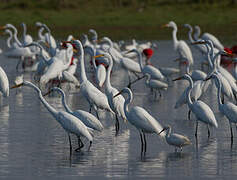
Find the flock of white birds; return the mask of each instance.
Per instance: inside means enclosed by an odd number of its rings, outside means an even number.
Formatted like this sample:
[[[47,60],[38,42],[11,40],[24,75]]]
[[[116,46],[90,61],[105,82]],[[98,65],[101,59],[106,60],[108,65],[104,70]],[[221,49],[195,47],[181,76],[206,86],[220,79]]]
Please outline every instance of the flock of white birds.
[[[181,73],[179,68],[168,68],[156,67],[150,64],[149,60],[152,54],[153,44],[149,42],[145,43],[139,43],[134,40],[130,46],[121,41],[117,43],[106,37],[99,39],[95,30],[89,30],[91,38],[89,39],[87,35],[84,35],[81,41],[75,38],[71,35],[64,41],[57,43],[48,26],[39,22],[35,23],[38,28],[38,40],[34,40],[26,31],[26,25],[22,22],[23,32],[22,40],[18,40],[18,30],[11,24],[0,27],[8,37],[6,43],[7,47],[6,50],[0,52],[3,56],[18,59],[16,70],[22,73],[15,80],[15,85],[10,88],[8,78],[4,70],[0,66],[0,90],[4,97],[9,96],[9,89],[24,86],[30,87],[37,92],[40,100],[47,109],[68,134],[71,153],[72,147],[70,134],[76,135],[78,139],[78,147],[75,151],[80,151],[84,144],[80,137],[85,137],[89,142],[89,149],[93,141],[93,132],[96,131],[102,132],[104,127],[99,119],[98,110],[101,109],[114,114],[116,134],[119,132],[121,120],[127,121],[137,128],[139,132],[141,140],[141,153],[146,152],[147,147],[145,133],[154,133],[163,138],[165,138],[168,144],[175,146],[175,152],[179,147],[182,151],[183,146],[192,144],[189,138],[180,134],[172,133],[169,125],[163,126],[142,107],[138,106],[128,107],[133,99],[133,94],[130,88],[132,84],[145,77],[145,83],[152,91],[157,101],[157,91],[161,97],[161,91],[169,88],[170,78],[173,74],[184,74],[180,77],[173,80],[174,81],[183,79],[188,81],[189,85],[183,92],[176,103],[175,108],[180,108],[183,104],[187,104],[189,108],[189,118],[191,111],[196,117],[196,130],[195,135],[197,138],[198,124],[200,122],[205,123],[208,128],[208,138],[210,135],[209,126],[219,127],[212,109],[205,103],[199,99],[206,91],[211,83],[215,82],[217,89],[217,99],[220,112],[224,114],[229,121],[231,134],[231,140],[233,142],[232,123],[237,123],[237,111],[236,100],[237,90],[236,79],[237,75],[234,76],[220,65],[221,55],[229,56],[232,61],[236,61],[232,53],[224,51],[224,47],[216,37],[206,32],[200,37],[200,28],[196,25],[194,36],[192,27],[188,24],[183,25],[189,29],[188,37],[191,44],[201,52],[202,56],[199,62],[203,65],[208,65],[208,74],[201,70],[193,69],[194,60],[189,46],[185,41],[177,39],[177,25],[172,21],[162,27],[172,28],[172,34],[174,49],[177,53],[178,57],[179,67],[185,66],[186,71]],[[81,110],[74,111],[69,108],[66,102],[64,91],[58,87],[64,82],[73,83],[77,89],[86,99],[90,106],[89,112]],[[129,81],[129,85],[120,91],[111,85],[111,79],[113,76],[110,71],[117,71],[120,68],[124,69],[128,76]],[[61,96],[65,111],[59,111],[52,106],[45,100],[44,96],[54,91],[58,92]],[[35,82],[24,81],[23,73],[27,69],[34,72]],[[88,65],[88,61],[95,74],[95,82],[91,82],[87,77]],[[79,81],[75,73],[79,65]],[[47,93],[43,95],[41,91],[47,87]],[[96,116],[92,115],[92,110],[96,112]],[[127,94],[126,99],[122,94]],[[215,81],[209,81],[212,77]]]

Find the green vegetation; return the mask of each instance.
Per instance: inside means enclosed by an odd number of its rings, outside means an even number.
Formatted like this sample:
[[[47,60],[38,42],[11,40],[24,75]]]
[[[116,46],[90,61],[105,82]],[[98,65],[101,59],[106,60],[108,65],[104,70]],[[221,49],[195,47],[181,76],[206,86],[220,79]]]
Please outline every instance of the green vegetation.
[[[36,28],[34,25],[36,21],[41,21],[47,24],[51,28],[54,35],[61,38],[65,38],[68,34],[72,34],[77,37],[83,33],[87,33],[90,28],[96,29],[100,36],[108,36],[115,40],[118,39],[129,39],[136,38],[142,40],[152,40],[171,39],[171,30],[167,29],[162,29],[160,25],[167,23],[171,20],[175,21],[179,25],[186,23],[193,25],[200,25],[203,32],[209,32],[214,34],[227,43],[233,43],[237,41],[237,21],[236,17],[237,7],[233,0],[224,0],[220,2],[216,0],[205,1],[203,0],[72,0],[40,0],[36,1],[30,0],[12,0],[8,2],[7,0],[0,0],[0,23],[3,25],[10,22],[18,27],[21,22],[25,22],[28,26],[29,32],[36,35]],[[181,38],[187,38],[187,30],[180,25],[178,35]]]

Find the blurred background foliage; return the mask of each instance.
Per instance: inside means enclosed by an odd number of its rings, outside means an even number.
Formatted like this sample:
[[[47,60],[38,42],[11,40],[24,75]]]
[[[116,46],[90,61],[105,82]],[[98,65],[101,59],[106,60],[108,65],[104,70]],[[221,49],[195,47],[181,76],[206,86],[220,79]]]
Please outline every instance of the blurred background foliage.
[[[203,32],[208,32],[212,33],[224,41],[229,42],[237,42],[237,20],[236,16],[237,8],[237,0],[0,0],[0,24],[13,23],[17,28],[23,22],[27,23],[28,30],[36,36],[37,34],[35,22],[40,21],[47,24],[51,28],[54,35],[63,38],[68,34],[72,34],[78,36],[83,33],[87,34],[89,29],[93,28],[97,30],[100,36],[108,36],[115,40],[136,38],[142,40],[152,40],[171,39],[171,30],[164,29],[160,28],[162,24],[167,23],[172,20],[176,22],[179,26],[179,30],[178,34],[179,38],[183,38],[187,39],[187,30],[180,25],[187,23],[194,25],[200,25]]]
[[[175,5],[180,4],[194,4],[207,5],[205,4],[214,5],[233,5],[237,4],[237,0],[0,0],[0,8],[3,9],[19,8],[23,9],[27,8],[58,9],[72,8],[75,9],[89,8],[93,7],[98,8],[104,8],[104,9],[109,7],[118,8],[126,7],[141,8],[145,8],[149,6]]]

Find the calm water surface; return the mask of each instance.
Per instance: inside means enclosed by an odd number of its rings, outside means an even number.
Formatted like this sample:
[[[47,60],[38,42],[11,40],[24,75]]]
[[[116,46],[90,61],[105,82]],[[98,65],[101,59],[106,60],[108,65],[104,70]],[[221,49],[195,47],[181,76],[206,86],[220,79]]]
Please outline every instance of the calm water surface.
[[[15,89],[10,91],[10,98],[1,98],[0,113],[0,179],[31,179],[35,178],[44,179],[78,179],[78,177],[95,178],[155,178],[159,177],[172,178],[191,178],[195,179],[206,178],[234,178],[237,174],[237,151],[236,132],[234,128],[234,145],[231,147],[228,121],[218,112],[216,99],[215,88],[211,87],[203,99],[211,107],[215,114],[219,124],[219,128],[215,129],[211,128],[211,137],[207,139],[207,129],[205,125],[200,123],[197,142],[194,137],[195,127],[195,118],[192,114],[191,121],[187,121],[187,107],[184,106],[178,109],[174,109],[175,102],[188,83],[184,81],[175,82],[163,95],[161,101],[154,101],[149,89],[145,88],[144,81],[142,81],[133,86],[134,98],[132,105],[136,105],[144,107],[149,112],[163,125],[171,124],[173,131],[188,136],[193,144],[184,148],[182,153],[175,153],[174,148],[170,146],[156,135],[147,135],[148,150],[145,157],[140,155],[140,139],[138,131],[128,123],[121,123],[121,127],[119,135],[115,138],[114,120],[110,114],[102,111],[98,113],[105,128],[102,133],[95,132],[93,145],[88,153],[87,149],[88,143],[85,143],[86,147],[80,152],[74,152],[70,157],[68,139],[67,134],[48,112],[38,99],[36,93],[28,87],[23,87],[17,94]],[[172,42],[168,41],[158,42],[158,49],[152,59],[152,63],[156,66],[177,67],[176,63],[172,61],[176,56],[173,51]],[[69,106],[74,110],[79,109],[88,110],[88,104],[78,90],[72,90],[66,93]],[[16,60],[7,58],[0,56],[0,65],[6,72],[9,78],[10,84],[13,84],[16,74],[15,70]],[[121,70],[112,73],[112,83],[116,88],[121,89],[127,84],[126,79],[126,74]],[[45,99],[57,109],[63,109],[59,95],[50,96]],[[24,73],[25,80],[33,81],[31,73]],[[197,63],[199,55],[197,51],[193,50],[194,57]],[[76,137],[73,137],[73,144],[75,149],[77,145]],[[4,49],[5,42],[1,41],[0,47]],[[87,77],[91,77],[90,72]]]

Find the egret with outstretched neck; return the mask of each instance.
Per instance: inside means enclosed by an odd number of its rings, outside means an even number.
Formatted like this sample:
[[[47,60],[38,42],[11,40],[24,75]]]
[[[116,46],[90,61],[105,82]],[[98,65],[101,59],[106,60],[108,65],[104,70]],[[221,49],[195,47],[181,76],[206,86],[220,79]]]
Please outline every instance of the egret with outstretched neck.
[[[23,81],[23,82],[19,84],[12,87],[10,88],[17,88],[23,86],[31,87],[32,88],[38,93],[39,98],[42,103],[50,113],[63,128],[68,134],[70,147],[70,153],[72,150],[72,146],[71,141],[70,134],[75,134],[78,138],[78,143],[79,147],[74,151],[79,151],[84,145],[80,138],[82,135],[82,137],[86,137],[89,141],[90,142],[89,149],[92,143],[93,139],[93,138],[90,131],[92,131],[87,127],[79,120],[74,116],[64,111],[59,111],[57,110],[49,104],[48,103],[44,98],[41,91],[37,86],[32,83],[28,81]]]
[[[88,112],[87,111],[79,110],[72,111],[69,107],[67,103],[66,104],[65,94],[63,90],[57,87],[52,87],[49,92],[44,95],[44,96],[54,91],[55,91],[61,94],[61,97],[62,103],[66,111],[76,117],[80,120],[88,127],[94,129],[92,130],[102,131],[103,129],[103,125],[101,123],[95,116]]]

